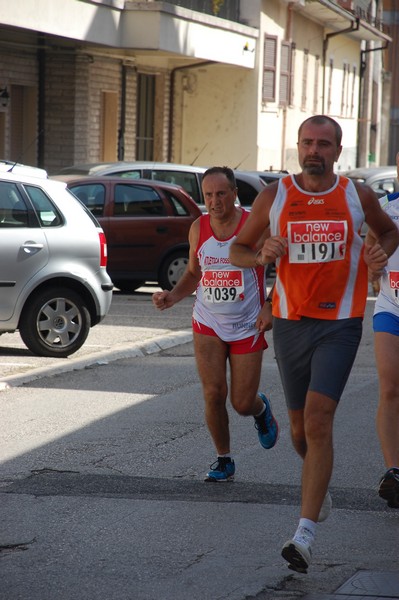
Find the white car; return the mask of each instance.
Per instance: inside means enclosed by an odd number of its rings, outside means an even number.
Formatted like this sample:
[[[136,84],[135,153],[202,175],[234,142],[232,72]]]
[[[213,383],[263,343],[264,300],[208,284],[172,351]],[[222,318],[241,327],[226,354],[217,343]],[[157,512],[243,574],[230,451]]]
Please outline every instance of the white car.
[[[95,176],[117,176],[132,179],[142,178],[160,181],[181,186],[198,204],[202,212],[206,211],[201,185],[202,176],[207,168],[198,166],[149,161],[139,161],[135,162],[119,161],[121,162],[77,164],[63,169],[54,175],[55,180],[59,177],[88,175]],[[267,184],[284,175],[279,172],[233,170],[237,186],[238,204],[247,208],[251,206],[258,193],[262,191]]]
[[[18,168],[14,174],[12,163],[8,170],[0,169],[0,283],[1,291],[0,314],[0,334],[18,330],[25,344],[34,354],[53,357],[65,357],[77,351],[84,343],[91,327],[100,322],[106,315],[111,305],[113,285],[107,271],[107,248],[104,232],[95,218],[66,187],[66,183],[49,180],[45,171]]]

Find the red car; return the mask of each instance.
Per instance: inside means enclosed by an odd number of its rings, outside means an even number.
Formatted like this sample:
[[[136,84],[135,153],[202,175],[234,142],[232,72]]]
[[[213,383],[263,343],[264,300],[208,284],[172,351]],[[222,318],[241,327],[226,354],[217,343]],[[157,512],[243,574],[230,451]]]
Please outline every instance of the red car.
[[[187,264],[189,251],[188,234],[192,222],[202,214],[197,204],[181,187],[160,182],[145,180],[128,180],[117,177],[101,176],[91,177],[66,178],[68,187],[91,211],[101,224],[106,236],[108,248],[108,272],[115,286],[122,291],[129,292],[134,291],[146,281],[156,281],[161,288],[170,290],[180,278]]]

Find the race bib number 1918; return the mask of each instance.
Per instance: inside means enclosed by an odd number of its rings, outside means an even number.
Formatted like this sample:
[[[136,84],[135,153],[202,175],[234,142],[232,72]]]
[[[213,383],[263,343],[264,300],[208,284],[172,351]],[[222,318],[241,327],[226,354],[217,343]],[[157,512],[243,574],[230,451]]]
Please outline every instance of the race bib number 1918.
[[[344,259],[345,255],[347,239],[347,221],[303,221],[299,222],[288,222],[288,231],[289,263],[314,263],[334,261]]]
[[[398,304],[399,304],[399,272],[397,271],[389,271],[389,283],[394,301]]]

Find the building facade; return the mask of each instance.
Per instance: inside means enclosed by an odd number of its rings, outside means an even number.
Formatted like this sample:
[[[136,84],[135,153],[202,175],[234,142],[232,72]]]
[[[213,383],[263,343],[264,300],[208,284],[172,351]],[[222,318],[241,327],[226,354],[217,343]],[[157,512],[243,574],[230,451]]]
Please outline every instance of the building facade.
[[[383,23],[382,3],[377,0],[250,0],[202,1],[62,0],[26,0],[16,5],[0,0],[0,157],[46,168],[51,173],[75,163],[127,160],[155,160],[201,165],[225,164],[242,169],[296,169],[296,133],[301,122],[311,114],[326,113],[339,120],[344,132],[344,149],[337,169],[386,162],[389,154],[386,142],[392,116],[386,109],[390,103],[389,72],[383,59],[391,38]]]

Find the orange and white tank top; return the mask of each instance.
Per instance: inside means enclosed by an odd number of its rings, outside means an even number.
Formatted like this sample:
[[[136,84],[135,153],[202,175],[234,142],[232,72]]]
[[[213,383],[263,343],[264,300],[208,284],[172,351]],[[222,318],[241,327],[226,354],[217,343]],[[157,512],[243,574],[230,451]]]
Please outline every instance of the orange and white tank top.
[[[225,341],[235,341],[259,335],[259,331],[255,327],[256,320],[259,312],[265,301],[265,267],[249,268],[240,268],[231,264],[229,256],[230,246],[249,215],[244,209],[240,221],[233,235],[228,239],[217,239],[211,227],[209,214],[203,215],[200,219],[200,231],[198,245],[196,251],[201,268],[202,276],[196,291],[196,298],[193,310],[193,319],[213,329],[220,338]]]
[[[288,242],[287,254],[277,260],[276,269],[277,273],[273,301],[273,314],[278,317],[297,320],[304,316],[313,318],[335,320],[353,317],[363,317],[367,298],[367,268],[363,256],[363,242],[360,232],[365,216],[357,191],[352,181],[342,176],[337,176],[335,184],[328,190],[318,193],[306,192],[299,187],[294,176],[290,175],[280,180],[277,193],[270,212],[271,235],[284,236]]]

